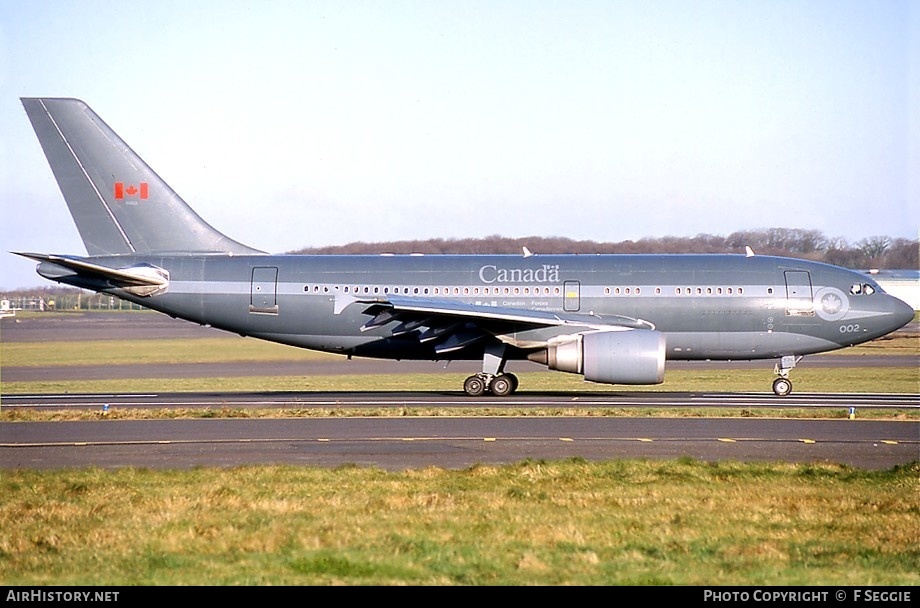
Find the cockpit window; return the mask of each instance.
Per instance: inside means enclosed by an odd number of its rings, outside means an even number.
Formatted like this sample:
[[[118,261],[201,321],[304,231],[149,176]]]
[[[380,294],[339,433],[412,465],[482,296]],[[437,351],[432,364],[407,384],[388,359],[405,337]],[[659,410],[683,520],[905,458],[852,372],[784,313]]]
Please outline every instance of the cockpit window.
[[[876,290],[872,285],[868,284],[853,284],[850,288],[850,295],[869,295],[874,294]]]

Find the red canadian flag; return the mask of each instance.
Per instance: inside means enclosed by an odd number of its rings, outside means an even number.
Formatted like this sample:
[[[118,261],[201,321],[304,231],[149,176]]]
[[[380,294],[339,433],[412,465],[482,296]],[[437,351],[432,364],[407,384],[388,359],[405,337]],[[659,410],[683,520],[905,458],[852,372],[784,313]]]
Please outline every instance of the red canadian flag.
[[[116,182],[114,185],[114,195],[115,199],[120,200],[127,198],[131,199],[138,198],[142,200],[148,199],[148,182],[141,182],[137,185],[133,184],[126,184],[122,182]]]

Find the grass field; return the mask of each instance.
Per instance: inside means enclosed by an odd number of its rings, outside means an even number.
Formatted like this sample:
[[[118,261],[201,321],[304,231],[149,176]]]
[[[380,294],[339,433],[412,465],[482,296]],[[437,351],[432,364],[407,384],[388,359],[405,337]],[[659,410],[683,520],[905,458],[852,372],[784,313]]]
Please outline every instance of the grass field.
[[[507,466],[475,466],[461,472],[430,468],[395,473],[370,468],[252,467],[182,471],[121,470],[19,471],[4,473],[0,482],[0,583],[8,585],[804,585],[920,585],[920,518],[917,463],[889,471],[864,472],[833,465],[706,463],[684,458],[671,461],[555,462],[529,461]]]

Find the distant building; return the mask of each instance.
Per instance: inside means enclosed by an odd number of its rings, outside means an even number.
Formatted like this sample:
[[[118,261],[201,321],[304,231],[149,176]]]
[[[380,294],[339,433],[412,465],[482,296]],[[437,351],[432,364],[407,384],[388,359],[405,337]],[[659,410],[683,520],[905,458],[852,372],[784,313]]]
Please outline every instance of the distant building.
[[[8,299],[0,300],[0,318],[4,317],[15,316],[16,311],[11,305],[10,301]]]
[[[866,272],[888,293],[902,300],[911,306],[916,311],[920,310],[920,270],[883,270],[873,269]]]

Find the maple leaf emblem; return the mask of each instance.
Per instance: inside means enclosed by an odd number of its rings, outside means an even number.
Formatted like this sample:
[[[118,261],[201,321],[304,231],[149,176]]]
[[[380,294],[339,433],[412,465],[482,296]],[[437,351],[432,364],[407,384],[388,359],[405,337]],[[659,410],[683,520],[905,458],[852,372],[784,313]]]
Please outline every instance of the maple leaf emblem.
[[[841,310],[843,303],[840,297],[835,294],[827,294],[822,298],[821,303],[823,310],[829,314],[835,314]]]

